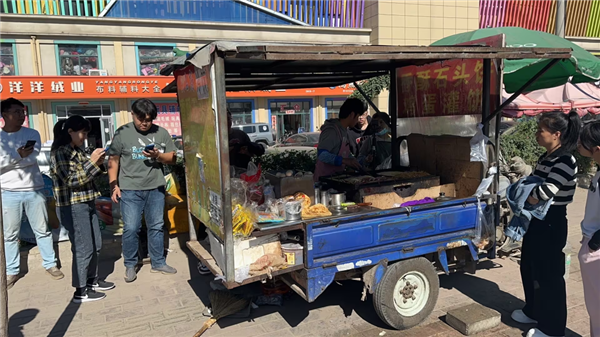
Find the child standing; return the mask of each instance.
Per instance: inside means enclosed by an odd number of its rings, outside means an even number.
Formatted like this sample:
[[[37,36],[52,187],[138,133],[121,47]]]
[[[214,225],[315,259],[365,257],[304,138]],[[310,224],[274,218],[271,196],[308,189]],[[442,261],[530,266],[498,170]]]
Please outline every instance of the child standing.
[[[600,174],[600,170],[592,179],[588,193],[584,218],[581,225],[583,237],[581,249],[579,253],[579,259],[584,289],[585,301],[590,318],[590,329],[591,337],[600,337],[600,206],[600,188],[599,184]],[[578,148],[579,152],[582,156],[594,158],[595,163],[600,163],[600,122],[594,122],[585,126],[581,133]]]

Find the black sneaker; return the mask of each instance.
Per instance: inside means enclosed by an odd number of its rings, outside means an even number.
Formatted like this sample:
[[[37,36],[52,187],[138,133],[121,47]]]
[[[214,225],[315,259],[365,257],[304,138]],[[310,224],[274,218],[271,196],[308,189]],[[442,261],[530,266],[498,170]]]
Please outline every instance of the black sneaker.
[[[209,270],[209,268],[205,266],[202,262],[198,262],[197,267],[197,269],[200,275],[209,275],[213,273]]]
[[[87,287],[95,291],[105,291],[110,290],[115,288],[115,284],[111,282],[101,281],[103,280],[99,280],[92,284],[88,283]]]
[[[72,300],[73,303],[82,303],[96,301],[104,299],[107,296],[103,293],[94,291],[94,290],[86,288],[78,288],[76,291]]]

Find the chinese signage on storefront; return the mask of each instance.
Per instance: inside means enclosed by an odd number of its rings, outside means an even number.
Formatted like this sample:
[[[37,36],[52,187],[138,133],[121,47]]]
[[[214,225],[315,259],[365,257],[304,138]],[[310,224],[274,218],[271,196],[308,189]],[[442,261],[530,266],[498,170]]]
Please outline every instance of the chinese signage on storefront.
[[[14,97],[21,100],[44,99],[96,99],[131,98],[175,97],[175,94],[164,94],[160,91],[171,81],[173,77],[156,77],[152,78],[135,76],[131,77],[83,76],[64,76],[56,77],[34,76],[12,76],[0,78],[0,95],[3,99],[7,97]]]
[[[51,100],[70,99],[84,99],[89,100],[93,99],[146,98],[173,98],[177,96],[173,93],[167,94],[162,93],[162,89],[173,81],[173,77],[159,76],[148,77],[144,76],[56,76],[52,77],[44,76],[2,76],[0,80],[0,97],[4,98],[13,97],[23,100],[47,99]],[[355,89],[351,83],[335,87],[321,88],[268,90],[227,92],[227,97],[234,98],[281,97],[339,96],[347,96],[353,93]],[[178,79],[178,85],[191,86],[190,80],[195,82],[198,97],[206,97],[207,91],[206,74],[192,74],[190,79]]]
[[[177,103],[156,103],[158,111],[158,116],[154,123],[164,128],[168,131],[170,135],[175,136],[182,136],[179,108]]]

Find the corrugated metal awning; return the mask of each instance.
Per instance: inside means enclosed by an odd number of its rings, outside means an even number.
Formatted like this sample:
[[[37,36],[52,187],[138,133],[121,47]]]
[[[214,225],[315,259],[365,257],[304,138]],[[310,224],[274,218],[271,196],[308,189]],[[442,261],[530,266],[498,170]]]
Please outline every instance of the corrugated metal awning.
[[[215,42],[197,50],[184,64],[179,63],[176,67],[192,64],[199,67],[209,64],[213,53],[217,53],[224,58],[226,73],[226,91],[289,89],[336,86],[385,74],[397,67],[412,65],[420,65],[448,59],[509,59],[570,58],[571,49],[527,48],[494,48],[482,46],[433,46],[425,47],[379,46],[317,45],[253,45],[249,43]],[[162,92],[176,92],[176,83],[172,82]]]

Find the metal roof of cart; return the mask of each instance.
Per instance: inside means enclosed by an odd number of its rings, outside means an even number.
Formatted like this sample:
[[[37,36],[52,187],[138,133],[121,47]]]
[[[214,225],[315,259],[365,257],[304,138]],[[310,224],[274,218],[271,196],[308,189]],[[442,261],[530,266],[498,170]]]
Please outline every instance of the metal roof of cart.
[[[331,87],[386,74],[392,69],[410,65],[421,65],[437,61],[452,59],[564,59],[571,56],[571,49],[565,48],[499,48],[483,46],[384,46],[362,45],[311,45],[289,44],[261,44],[257,42],[238,42],[216,41],[199,48],[184,57],[179,58],[160,73],[168,76],[175,70],[190,64],[201,67],[209,64],[214,53],[223,58],[225,63],[226,91],[290,89],[317,87]],[[172,81],[162,92],[176,92],[176,81]]]

